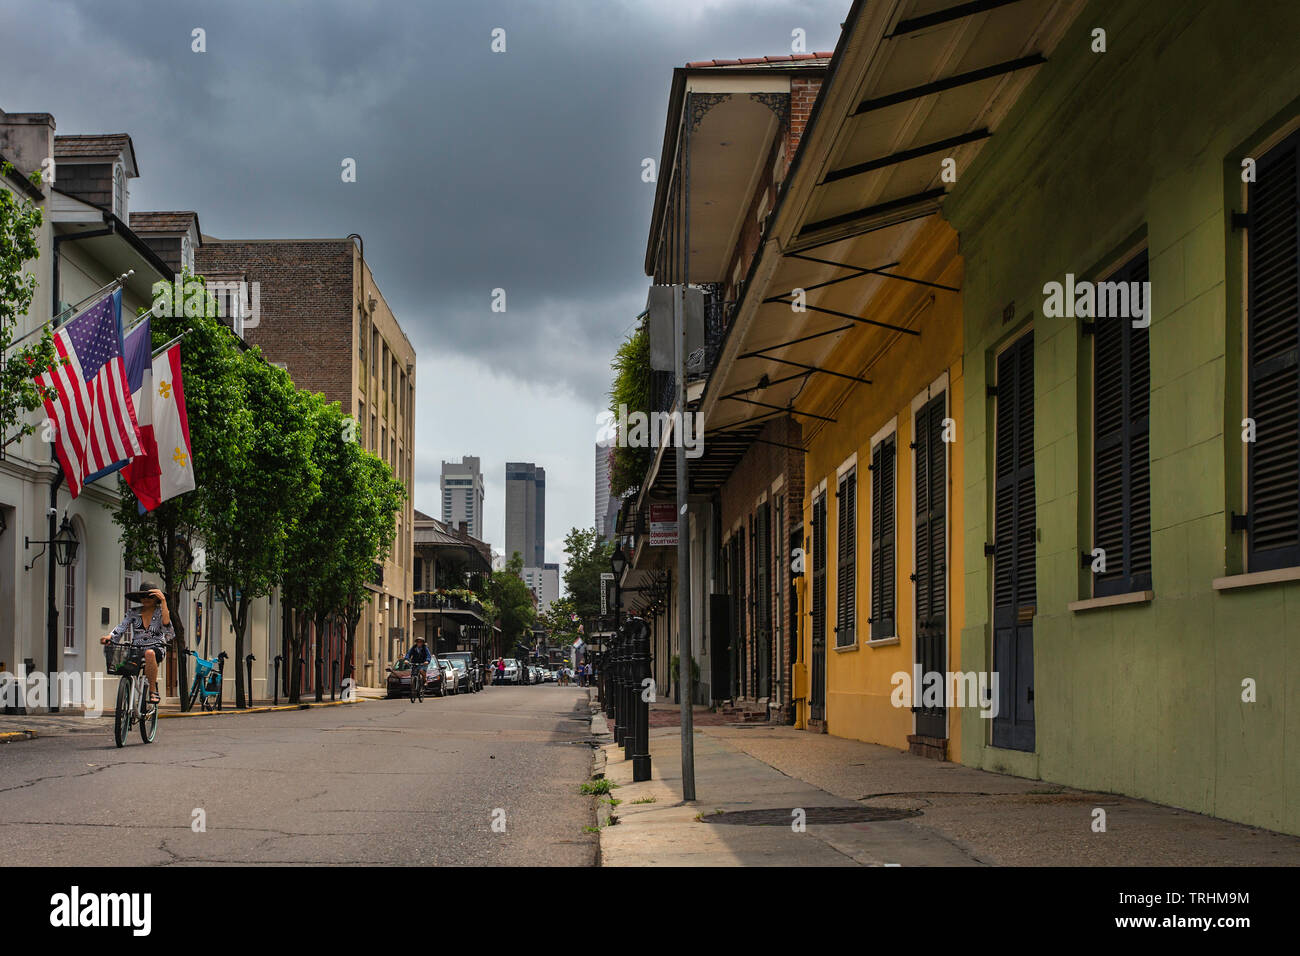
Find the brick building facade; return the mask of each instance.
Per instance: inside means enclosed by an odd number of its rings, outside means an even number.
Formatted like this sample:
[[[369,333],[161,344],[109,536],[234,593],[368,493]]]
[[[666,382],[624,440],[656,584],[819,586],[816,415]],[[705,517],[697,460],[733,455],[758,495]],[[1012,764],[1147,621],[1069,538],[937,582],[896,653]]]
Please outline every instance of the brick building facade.
[[[220,240],[206,236],[196,255],[196,272],[209,281],[237,285],[244,309],[231,320],[248,344],[260,347],[268,360],[285,368],[298,387],[322,393],[358,421],[357,436],[362,445],[388,463],[407,490],[407,500],[399,517],[394,549],[371,582],[372,598],[358,626],[354,663],[358,682],[369,687],[382,682],[387,665],[402,655],[410,641],[413,619],[413,493],[415,352],[379,289],[358,244],[352,238],[271,240]],[[337,660],[339,634],[331,634],[312,644],[316,653]],[[315,671],[308,661],[308,681]]]

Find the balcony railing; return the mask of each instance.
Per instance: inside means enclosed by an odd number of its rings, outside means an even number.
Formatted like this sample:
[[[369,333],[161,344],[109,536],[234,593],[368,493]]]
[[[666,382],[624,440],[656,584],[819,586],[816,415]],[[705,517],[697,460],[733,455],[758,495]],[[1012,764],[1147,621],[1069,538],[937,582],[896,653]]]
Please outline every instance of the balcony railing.
[[[455,610],[468,611],[478,614],[481,618],[484,613],[482,605],[477,601],[450,594],[445,594],[434,591],[416,591],[414,597],[416,610]]]
[[[734,303],[722,301],[722,286],[718,283],[706,283],[699,286],[704,292],[704,332],[705,342],[702,352],[698,350],[686,357],[686,376],[688,383],[707,378],[715,366],[734,310]],[[652,372],[652,412],[670,412],[675,402],[676,377],[674,372]]]

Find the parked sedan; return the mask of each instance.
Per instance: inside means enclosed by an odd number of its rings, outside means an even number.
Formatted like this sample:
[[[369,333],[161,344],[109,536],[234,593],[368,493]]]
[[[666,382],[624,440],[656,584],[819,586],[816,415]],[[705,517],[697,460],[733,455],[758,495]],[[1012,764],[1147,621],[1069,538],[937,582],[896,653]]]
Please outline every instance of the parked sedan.
[[[471,690],[476,692],[483,689],[483,673],[471,651],[455,651],[444,654],[445,658],[453,663],[459,660],[468,666],[471,679]]]
[[[438,671],[442,671],[442,692],[442,696],[458,692],[460,688],[460,680],[455,668],[451,666],[451,661],[444,657],[438,657],[437,662]]]
[[[397,697],[409,697],[412,668],[410,661],[402,659],[389,668],[386,683],[386,697],[390,699]],[[445,680],[442,670],[431,663],[424,671],[425,683],[424,694],[442,696]]]
[[[522,683],[521,670],[520,663],[514,659],[504,659],[504,669],[502,673],[501,683],[508,684],[517,684]]]
[[[454,670],[456,691],[473,692],[477,689],[474,684],[473,678],[465,661],[457,657],[451,657],[446,659]]]

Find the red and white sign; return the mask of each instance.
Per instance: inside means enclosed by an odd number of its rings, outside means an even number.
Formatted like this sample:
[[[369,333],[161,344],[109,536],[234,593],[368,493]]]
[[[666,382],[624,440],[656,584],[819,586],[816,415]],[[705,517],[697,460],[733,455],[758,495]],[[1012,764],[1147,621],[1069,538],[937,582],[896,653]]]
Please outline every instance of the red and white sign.
[[[650,504],[649,539],[649,545],[653,547],[658,546],[676,546],[678,542],[678,525],[675,505],[670,503]]]

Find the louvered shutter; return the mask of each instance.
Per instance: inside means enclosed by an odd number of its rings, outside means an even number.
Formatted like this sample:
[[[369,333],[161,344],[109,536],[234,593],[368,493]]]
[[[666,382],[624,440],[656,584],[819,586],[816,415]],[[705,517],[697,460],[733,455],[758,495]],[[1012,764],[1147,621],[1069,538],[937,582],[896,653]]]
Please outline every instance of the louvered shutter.
[[[1008,609],[1014,618],[1020,610],[1036,604],[1036,517],[1033,446],[1033,348],[1031,331],[999,355],[997,360],[998,396],[996,407],[996,426],[994,606]]]
[[[1256,423],[1256,440],[1248,445],[1248,571],[1260,571],[1300,565],[1300,307],[1300,130],[1263,155],[1257,162],[1256,181],[1248,187],[1249,228],[1248,233],[1248,414]]]
[[[840,478],[837,492],[838,512],[837,563],[837,613],[836,646],[850,646],[856,642],[855,622],[856,602],[856,472],[850,471]]]
[[[1152,583],[1151,562],[1149,434],[1149,336],[1147,328],[1134,328],[1130,318],[1100,317],[1094,327],[1094,526],[1093,547],[1105,550],[1106,571],[1094,574],[1094,595],[1103,596],[1149,589]],[[1105,281],[1141,284],[1148,279],[1148,256],[1145,250]]]
[[[875,446],[872,453],[871,488],[872,527],[871,532],[871,602],[870,639],[882,639],[896,636],[895,607],[895,437],[891,436]]]
[[[814,507],[812,563],[813,567],[813,640],[821,644],[825,639],[825,516],[826,507],[825,496],[817,498]]]
[[[946,489],[946,467],[942,437],[946,397],[941,393],[921,408],[915,418],[916,571],[916,612],[918,625],[924,627],[933,619],[943,618],[946,601],[945,571],[946,553],[945,529]]]

